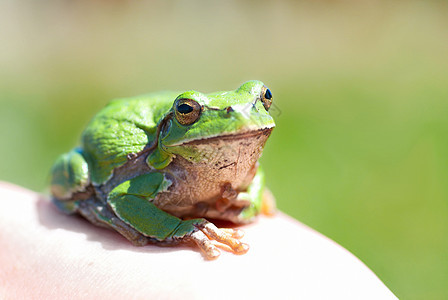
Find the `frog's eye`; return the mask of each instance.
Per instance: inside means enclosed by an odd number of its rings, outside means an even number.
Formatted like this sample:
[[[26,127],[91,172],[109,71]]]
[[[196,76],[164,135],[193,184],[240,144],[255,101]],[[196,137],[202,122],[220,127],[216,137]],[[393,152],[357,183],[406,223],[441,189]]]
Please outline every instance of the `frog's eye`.
[[[265,86],[263,86],[261,94],[261,100],[266,111],[269,111],[269,109],[271,106],[273,98],[271,91]]]
[[[188,125],[192,124],[197,121],[199,117],[202,110],[202,109],[201,105],[197,102],[191,99],[179,99],[176,104],[175,107],[175,116],[178,122],[183,125]]]

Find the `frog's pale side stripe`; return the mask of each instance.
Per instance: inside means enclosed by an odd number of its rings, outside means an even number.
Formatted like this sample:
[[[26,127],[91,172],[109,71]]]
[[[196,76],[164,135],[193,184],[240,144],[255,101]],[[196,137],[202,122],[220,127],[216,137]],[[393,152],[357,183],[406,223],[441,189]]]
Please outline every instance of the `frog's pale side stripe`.
[[[273,123],[266,126],[261,127],[254,125],[246,126],[247,130],[235,133],[236,132],[229,132],[226,135],[218,134],[208,136],[205,138],[196,138],[183,140],[179,143],[173,144],[165,147],[174,147],[186,144],[194,141],[205,140],[218,137],[223,137],[238,136],[251,133],[252,132],[267,129],[273,128],[275,127],[275,123]]]

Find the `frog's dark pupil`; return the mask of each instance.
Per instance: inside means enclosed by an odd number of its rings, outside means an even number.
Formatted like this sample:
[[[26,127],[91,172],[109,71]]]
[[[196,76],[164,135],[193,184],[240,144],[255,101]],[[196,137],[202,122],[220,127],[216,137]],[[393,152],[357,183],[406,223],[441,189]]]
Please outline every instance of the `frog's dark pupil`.
[[[183,114],[187,114],[193,111],[193,107],[187,104],[182,104],[177,107],[178,112]]]
[[[272,99],[272,94],[270,90],[268,89],[266,89],[265,96],[265,98],[269,100]]]

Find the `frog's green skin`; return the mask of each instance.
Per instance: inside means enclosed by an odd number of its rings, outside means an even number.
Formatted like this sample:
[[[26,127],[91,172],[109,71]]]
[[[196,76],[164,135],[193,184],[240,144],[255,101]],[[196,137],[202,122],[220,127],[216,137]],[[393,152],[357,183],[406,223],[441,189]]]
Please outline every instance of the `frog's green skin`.
[[[210,243],[211,239],[227,244],[237,253],[245,253],[249,246],[240,242],[241,232],[237,230],[219,229],[203,218],[223,219],[238,223],[248,223],[260,212],[264,186],[264,176],[257,163],[265,143],[275,125],[268,111],[272,100],[271,92],[259,81],[249,81],[234,91],[205,94],[196,91],[156,93],[133,98],[114,100],[95,116],[83,133],[81,146],[62,156],[57,160],[52,170],[51,189],[54,203],[64,212],[81,214],[94,224],[113,228],[136,245],[143,245],[149,242],[165,244],[193,241],[203,250],[208,258],[216,258],[219,254],[217,248]]]

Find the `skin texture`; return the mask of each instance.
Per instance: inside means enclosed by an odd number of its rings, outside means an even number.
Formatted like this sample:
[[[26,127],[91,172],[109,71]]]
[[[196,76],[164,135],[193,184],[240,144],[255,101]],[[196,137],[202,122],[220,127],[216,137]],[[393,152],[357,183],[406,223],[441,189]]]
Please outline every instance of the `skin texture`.
[[[112,231],[91,225],[84,219],[65,215],[56,209],[46,197],[14,185],[0,182],[0,299],[194,299],[252,299],[256,298],[271,299],[281,298],[310,299],[397,299],[382,282],[358,259],[337,244],[311,229],[281,213],[272,218],[260,217],[256,223],[240,227],[247,233],[243,240],[254,247],[246,255],[236,256],[224,251],[219,260],[207,261],[190,248],[182,247],[174,248],[149,245],[143,248],[133,247],[124,238]]]
[[[205,218],[224,220],[239,224],[252,222],[261,209],[264,193],[264,174],[257,164],[263,148],[275,124],[269,112],[272,101],[272,92],[260,81],[248,81],[233,91],[205,94],[195,91],[158,93],[137,97],[112,101],[94,117],[83,133],[81,146],[60,157],[52,169],[51,191],[55,205],[66,213],[79,213],[95,225],[112,228],[138,246],[154,243],[169,245],[194,242],[201,248],[208,259],[215,259],[221,253],[211,240],[228,246],[237,254],[248,252],[249,246],[241,242],[242,231],[230,229],[219,229]]]

